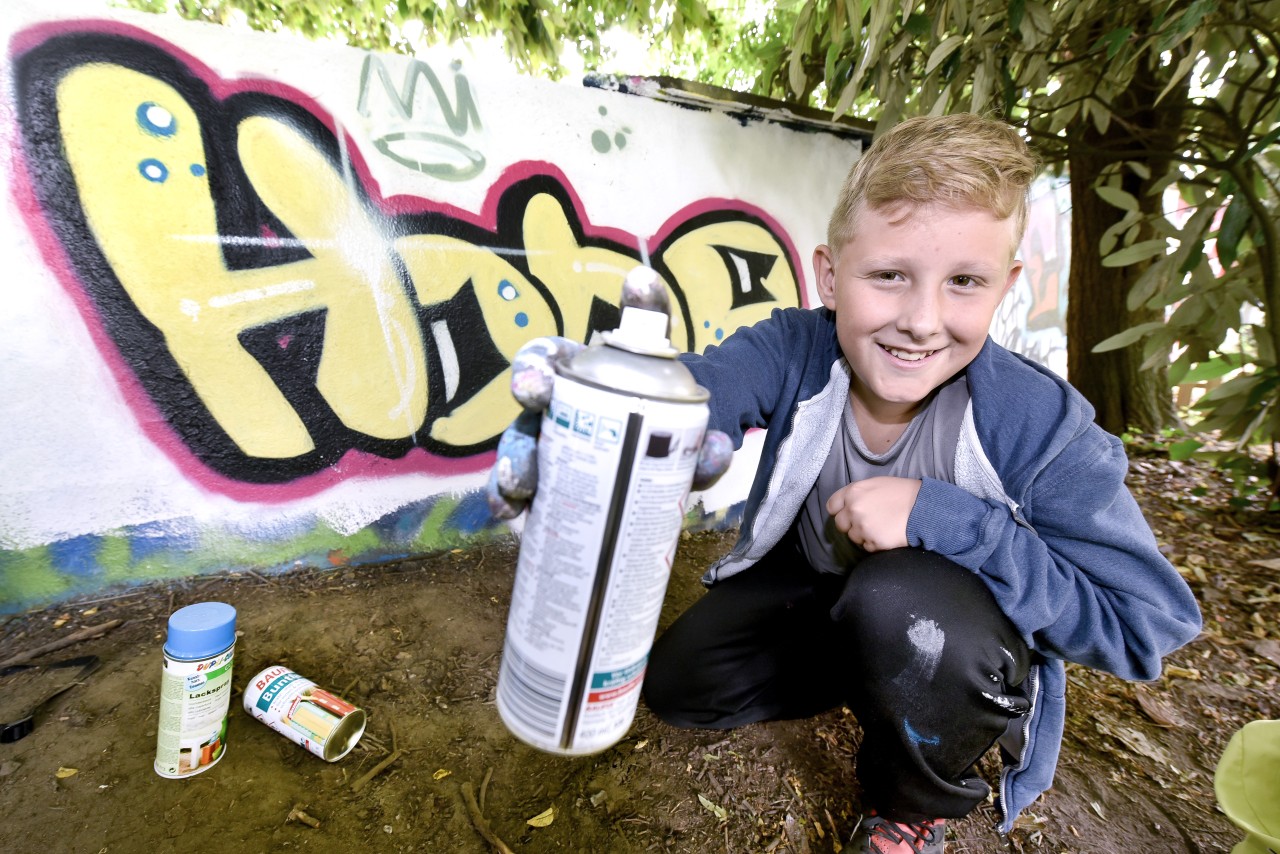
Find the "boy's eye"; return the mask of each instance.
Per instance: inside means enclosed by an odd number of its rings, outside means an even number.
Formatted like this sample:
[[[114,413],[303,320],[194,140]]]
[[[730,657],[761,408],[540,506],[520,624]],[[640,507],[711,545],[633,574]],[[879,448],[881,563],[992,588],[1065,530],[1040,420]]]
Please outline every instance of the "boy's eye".
[[[976,286],[978,283],[974,277],[966,275],[957,275],[952,278],[952,283],[960,287],[965,288]]]

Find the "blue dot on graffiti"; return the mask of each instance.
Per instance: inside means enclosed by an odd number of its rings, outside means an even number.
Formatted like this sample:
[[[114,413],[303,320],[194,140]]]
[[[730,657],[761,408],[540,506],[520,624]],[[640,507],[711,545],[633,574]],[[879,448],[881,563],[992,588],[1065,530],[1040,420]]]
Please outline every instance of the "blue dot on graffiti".
[[[165,108],[153,102],[144,102],[138,106],[136,113],[137,124],[145,131],[156,136],[166,137],[174,135],[176,131],[176,118]]]
[[[707,321],[704,321],[704,328],[705,328],[709,329],[711,325],[709,320],[705,320]]]
[[[191,174],[197,178],[202,177],[206,174],[206,169],[202,164],[194,163],[190,167]]]
[[[527,326],[529,323],[529,318],[527,314],[523,312],[520,312],[515,315],[514,320],[517,326],[522,328]]]
[[[504,301],[511,301],[515,299],[519,296],[519,290],[508,280],[502,279],[498,286],[498,294]]]
[[[724,337],[724,329],[718,328],[715,332],[715,336],[716,340],[722,340]]]
[[[138,168],[141,175],[148,180],[157,183],[163,183],[169,175],[169,171],[165,165],[157,159],[149,158],[140,162]]]

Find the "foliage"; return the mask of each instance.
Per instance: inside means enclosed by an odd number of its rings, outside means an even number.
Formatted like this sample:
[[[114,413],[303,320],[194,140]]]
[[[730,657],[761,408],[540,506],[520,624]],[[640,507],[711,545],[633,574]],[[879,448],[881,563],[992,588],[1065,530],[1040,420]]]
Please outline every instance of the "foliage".
[[[417,20],[430,43],[502,34],[517,66],[557,75],[562,45],[574,44],[590,64],[606,53],[600,34],[610,26],[620,26],[661,47],[676,72],[706,82],[873,119],[884,128],[906,116],[960,110],[997,113],[1022,126],[1051,169],[1070,167],[1073,182],[1092,188],[1116,212],[1094,245],[1072,246],[1074,290],[1076,266],[1100,262],[1128,286],[1129,323],[1118,317],[1117,333],[1093,348],[1098,353],[1140,346],[1145,369],[1168,370],[1171,384],[1218,376],[1229,379],[1200,401],[1201,429],[1221,431],[1243,454],[1248,444],[1280,441],[1280,325],[1270,321],[1280,312],[1280,132],[1280,0],[927,0],[777,0],[768,6],[731,5],[725,0],[596,0],[590,5],[541,0],[400,0],[379,5],[356,0],[125,0],[138,7],[172,6],[185,17],[221,21],[236,13],[261,30],[294,29],[313,36],[338,36],[355,45],[410,51],[405,27]]]
[[[500,38],[514,64],[520,69],[557,77],[564,71],[560,55],[566,46],[575,46],[588,63],[598,63],[607,51],[600,37],[611,27],[620,27],[650,42],[678,44],[689,38],[691,49],[709,33],[717,32],[718,23],[703,0],[670,0],[666,2],[631,2],[627,0],[596,0],[589,4],[563,3],[556,0],[445,0],[386,0],[380,3],[367,0],[128,0],[116,0],[146,12],[172,11],[187,19],[219,23],[241,21],[254,29],[271,32],[289,30],[314,38],[335,38],[349,44],[369,49],[412,53],[418,31],[428,44],[442,44],[468,39]]]
[[[1096,353],[1142,343],[1145,368],[1168,367],[1172,384],[1231,374],[1231,378],[1200,401],[1200,430],[1215,430],[1234,441],[1241,456],[1251,443],[1280,441],[1280,324],[1270,322],[1280,314],[1280,78],[1280,1],[1262,0],[1139,0],[1121,5],[1099,0],[785,0],[774,8],[771,27],[790,27],[784,50],[763,49],[758,89],[767,94],[818,99],[839,114],[851,110],[890,125],[904,116],[956,110],[995,111],[1022,125],[1050,166],[1072,165],[1072,181],[1087,180],[1118,215],[1095,246],[1072,246],[1073,264],[1099,255],[1105,268],[1132,268],[1129,311],[1168,317],[1131,328],[1095,346]],[[1080,164],[1096,167],[1096,174],[1083,174]]]

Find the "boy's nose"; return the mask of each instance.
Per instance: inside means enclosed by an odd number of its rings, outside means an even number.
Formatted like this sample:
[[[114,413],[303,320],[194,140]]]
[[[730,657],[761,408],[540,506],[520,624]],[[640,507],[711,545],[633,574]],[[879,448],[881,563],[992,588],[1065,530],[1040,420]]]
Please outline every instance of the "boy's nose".
[[[941,315],[941,304],[937,293],[930,289],[915,289],[904,299],[899,317],[899,324],[902,331],[910,335],[914,340],[921,341],[925,340],[939,330]]]

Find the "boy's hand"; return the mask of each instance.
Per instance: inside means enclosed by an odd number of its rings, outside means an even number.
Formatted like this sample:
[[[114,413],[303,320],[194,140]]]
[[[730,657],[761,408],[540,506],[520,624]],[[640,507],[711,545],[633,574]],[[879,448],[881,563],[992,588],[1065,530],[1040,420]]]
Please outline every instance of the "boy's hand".
[[[526,507],[537,489],[537,446],[542,412],[550,402],[556,376],[556,366],[570,359],[582,349],[583,345],[565,338],[549,337],[532,340],[520,349],[512,362],[512,394],[525,410],[502,434],[486,491],[490,511],[498,519],[516,518]],[[708,430],[704,437],[695,469],[693,489],[702,491],[714,484],[729,467],[734,449],[730,437],[721,431]]]
[[[519,515],[531,499],[537,487],[537,442],[540,432],[541,413],[549,404],[554,386],[557,365],[567,361],[583,349],[583,345],[570,339],[555,336],[534,339],[521,347],[513,358],[511,386],[512,395],[525,410],[501,435],[495,460],[486,489],[486,497],[492,514],[498,519],[510,519]]]
[[[883,551],[908,546],[906,531],[908,519],[922,484],[919,479],[883,476],[855,482],[837,491],[829,498],[826,507],[836,527],[853,542],[869,552]]]

